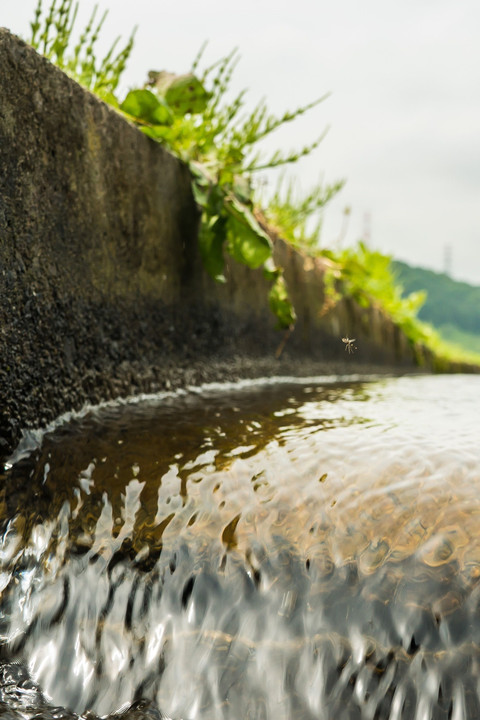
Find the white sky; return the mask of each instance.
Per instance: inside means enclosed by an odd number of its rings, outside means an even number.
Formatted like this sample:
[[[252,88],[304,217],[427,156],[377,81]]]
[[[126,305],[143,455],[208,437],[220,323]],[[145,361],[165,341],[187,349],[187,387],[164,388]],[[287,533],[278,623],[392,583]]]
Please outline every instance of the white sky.
[[[138,25],[136,44],[125,75],[125,88],[142,84],[149,69],[186,72],[204,40],[209,42],[204,58],[209,64],[238,46],[241,56],[232,84],[236,92],[248,87],[248,98],[252,105],[265,96],[270,110],[279,114],[331,91],[331,97],[305,117],[272,136],[268,148],[296,149],[316,138],[327,124],[331,129],[319,149],[292,170],[305,191],[322,176],[327,182],[346,177],[346,187],[326,212],[322,240],[326,246],[339,241],[344,207],[351,206],[351,215],[343,244],[350,244],[369,231],[371,246],[413,264],[444,271],[447,245],[451,247],[451,276],[480,285],[480,41],[480,2],[472,0],[235,0],[99,0],[100,8],[110,10],[102,35],[107,46],[118,33],[126,39],[134,23]],[[0,0],[0,24],[27,39],[36,0]],[[80,0],[79,27],[92,9],[94,0]]]

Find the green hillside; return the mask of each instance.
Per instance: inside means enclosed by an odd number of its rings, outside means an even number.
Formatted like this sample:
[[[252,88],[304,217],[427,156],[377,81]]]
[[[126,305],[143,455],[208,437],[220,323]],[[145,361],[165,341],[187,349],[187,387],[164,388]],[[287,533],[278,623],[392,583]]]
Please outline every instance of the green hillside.
[[[393,261],[392,266],[395,276],[402,287],[404,295],[420,290],[425,290],[427,294],[426,300],[418,314],[419,319],[429,323],[437,329],[445,339],[470,351],[480,352],[480,287],[457,281],[442,273],[438,273],[422,268],[412,267],[403,262]]]

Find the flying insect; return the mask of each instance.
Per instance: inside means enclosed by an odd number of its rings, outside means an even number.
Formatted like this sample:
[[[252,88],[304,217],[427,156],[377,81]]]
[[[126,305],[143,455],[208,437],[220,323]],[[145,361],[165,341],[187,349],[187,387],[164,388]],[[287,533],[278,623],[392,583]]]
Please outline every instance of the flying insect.
[[[354,346],[355,338],[353,339],[347,338],[349,337],[344,337],[343,339],[342,337],[342,342],[346,344],[345,350],[350,354],[352,354],[357,348],[358,347]]]

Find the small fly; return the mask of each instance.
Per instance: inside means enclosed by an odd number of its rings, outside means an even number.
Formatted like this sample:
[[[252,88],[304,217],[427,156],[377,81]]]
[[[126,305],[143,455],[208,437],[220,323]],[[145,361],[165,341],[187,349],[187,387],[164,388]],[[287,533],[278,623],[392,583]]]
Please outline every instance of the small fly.
[[[345,350],[350,354],[352,354],[357,348],[358,347],[354,346],[355,338],[351,339],[347,337],[343,338],[342,337],[342,342],[346,344]]]

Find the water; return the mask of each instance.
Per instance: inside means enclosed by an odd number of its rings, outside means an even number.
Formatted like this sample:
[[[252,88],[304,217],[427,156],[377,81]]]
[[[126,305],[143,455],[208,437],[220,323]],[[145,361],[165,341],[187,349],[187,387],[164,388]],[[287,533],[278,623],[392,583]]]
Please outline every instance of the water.
[[[478,411],[480,376],[426,377],[369,381],[314,379],[304,381],[260,382],[162,396],[90,410],[60,422],[47,433],[30,434],[5,468],[0,497],[0,714],[14,719],[116,716],[123,719],[168,717],[204,720],[308,720],[480,718],[480,425]]]

